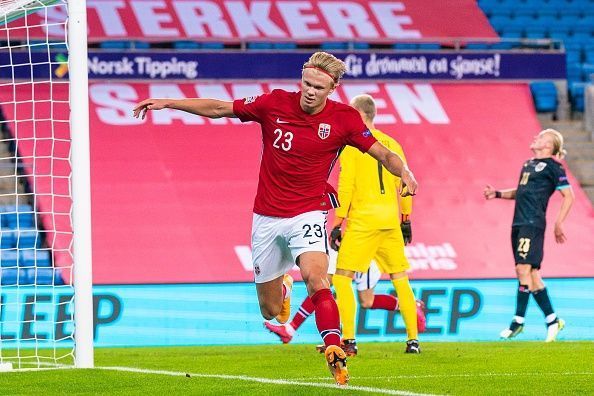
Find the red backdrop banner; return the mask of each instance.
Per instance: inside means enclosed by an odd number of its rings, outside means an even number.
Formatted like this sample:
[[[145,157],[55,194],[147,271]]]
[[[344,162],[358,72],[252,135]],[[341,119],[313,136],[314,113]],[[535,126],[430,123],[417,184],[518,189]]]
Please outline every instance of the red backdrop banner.
[[[254,1],[208,0],[87,0],[89,41],[133,39],[162,41],[167,40],[208,40],[236,42],[242,39],[256,39],[289,41],[362,40],[367,41],[432,39],[458,37],[471,38],[497,37],[495,32],[474,0],[435,0],[371,1],[359,0],[331,1],[309,0],[270,0]],[[25,23],[25,18],[11,23],[11,39],[26,38],[28,33],[30,38],[63,38],[66,13],[64,7],[51,7],[47,11],[30,15],[26,21],[29,27],[49,23],[49,28],[18,29]]]
[[[220,83],[174,84],[94,84],[90,87],[92,134],[92,156],[95,280],[100,283],[193,282],[251,281],[249,243],[253,200],[257,181],[261,143],[259,126],[226,119],[212,120],[169,110],[150,113],[144,122],[131,118],[131,110],[137,100],[147,97],[213,97],[224,99],[253,95],[278,87],[297,91],[297,84],[224,84]],[[377,126],[401,142],[420,184],[413,211],[413,244],[406,249],[416,278],[494,278],[515,276],[509,236],[514,202],[500,200],[486,202],[481,195],[486,182],[500,188],[515,187],[523,161],[532,156],[528,146],[540,127],[534,112],[531,96],[527,85],[497,84],[443,84],[345,83],[333,94],[333,98],[345,102],[355,95],[366,92],[374,96],[378,104]],[[589,242],[594,232],[594,212],[583,192],[572,177],[578,199],[566,223],[568,243],[555,246],[552,228],[547,231],[543,272],[545,276],[594,276],[594,245]],[[556,216],[560,199],[555,196],[548,213]],[[331,177],[336,182],[336,170]]]
[[[132,118],[132,107],[145,97],[211,97],[228,100],[277,89],[298,90],[297,84],[275,83],[151,83],[94,83],[90,85],[90,99],[94,281],[98,284],[121,283],[179,283],[252,281],[249,243],[253,201],[257,182],[261,144],[259,125],[231,119],[212,120],[172,110],[152,111],[144,121]],[[514,202],[499,200],[486,202],[481,193],[487,182],[498,188],[515,187],[523,161],[530,157],[529,143],[540,129],[528,87],[520,84],[447,84],[345,83],[334,92],[332,98],[345,102],[359,93],[369,93],[377,99],[376,127],[398,139],[421,186],[412,207],[413,243],[406,248],[415,279],[515,277],[509,236]],[[51,107],[50,98],[67,99],[67,86],[56,86],[50,95],[48,85],[21,85],[15,93],[0,90],[0,103],[8,119],[21,119],[8,125],[19,138],[18,149],[37,194],[36,204],[47,230],[58,229],[57,235],[49,234],[49,241],[59,248],[68,248],[70,223],[66,215],[52,216],[50,212],[69,213],[68,184],[68,161],[67,132],[62,123],[52,129],[47,117],[68,118],[65,104],[56,103]],[[570,174],[577,198],[566,224],[567,243],[556,246],[551,226],[546,233],[543,275],[559,277],[594,276],[594,212],[587,197]],[[553,222],[561,200],[557,193],[549,207],[549,224]],[[68,255],[59,258],[57,265],[68,265]],[[55,145],[44,139],[52,136],[59,139]],[[28,96],[32,91],[36,100],[34,106]],[[330,179],[336,183],[336,168]],[[34,161],[32,153],[44,157]]]

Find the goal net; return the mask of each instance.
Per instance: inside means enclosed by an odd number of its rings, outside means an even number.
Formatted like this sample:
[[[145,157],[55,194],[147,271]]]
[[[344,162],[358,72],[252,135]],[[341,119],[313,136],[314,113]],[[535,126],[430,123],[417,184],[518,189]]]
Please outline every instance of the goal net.
[[[77,141],[86,132],[83,142],[88,143],[88,121],[86,127],[73,117],[76,107],[87,100],[85,90],[76,91],[73,70],[80,70],[81,66],[72,64],[72,43],[68,43],[69,28],[74,22],[68,17],[74,3],[85,3],[80,0],[63,1],[49,0],[0,0],[0,297],[0,369],[17,369],[53,366],[92,366],[92,337],[89,344],[88,328],[92,329],[92,302],[90,306],[90,271],[77,272],[81,252],[87,254],[82,266],[90,266],[90,242],[86,248],[77,247],[78,229],[73,217],[87,222],[90,230],[90,217],[84,214],[77,216],[77,176],[73,171],[79,164],[75,153]],[[83,317],[91,322],[79,328],[77,313],[81,308],[87,311]],[[79,364],[77,354],[90,348],[91,354],[83,365]],[[86,69],[86,34],[74,38],[84,41],[83,65]],[[81,295],[79,284],[86,287]],[[84,158],[80,162],[83,169],[86,164]],[[86,341],[78,336],[80,330]]]

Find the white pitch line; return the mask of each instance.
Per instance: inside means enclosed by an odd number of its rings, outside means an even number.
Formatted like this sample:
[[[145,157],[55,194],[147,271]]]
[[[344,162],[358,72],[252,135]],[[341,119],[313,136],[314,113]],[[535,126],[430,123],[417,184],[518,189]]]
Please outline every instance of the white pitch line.
[[[475,374],[438,374],[416,375],[405,375],[383,376],[371,376],[361,377],[357,376],[357,379],[413,379],[434,378],[475,377],[509,377],[539,375],[544,373],[477,373]],[[594,375],[594,372],[547,372],[546,375],[573,376],[585,376]],[[325,379],[321,377],[307,379],[316,380]]]
[[[190,377],[209,378],[238,380],[261,383],[283,385],[294,385],[307,386],[321,388],[327,388],[338,389],[346,391],[357,391],[380,394],[407,396],[437,396],[437,395],[387,389],[350,385],[343,387],[333,384],[306,382],[291,380],[265,378],[236,375],[208,374],[179,372],[159,370],[153,370],[128,367],[96,367],[97,369],[119,371],[172,376],[180,376],[184,377],[190,374]]]
[[[25,368],[13,367],[13,368],[9,370],[1,371],[3,373],[23,372],[42,371],[60,370],[64,368],[56,367],[45,367]]]

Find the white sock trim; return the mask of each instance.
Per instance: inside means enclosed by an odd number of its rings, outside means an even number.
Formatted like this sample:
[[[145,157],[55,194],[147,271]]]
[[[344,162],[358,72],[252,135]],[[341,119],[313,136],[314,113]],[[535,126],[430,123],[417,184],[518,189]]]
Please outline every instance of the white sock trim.
[[[553,313],[547,316],[546,316],[545,320],[547,324],[550,324],[554,322],[557,318],[557,317],[556,313]]]
[[[524,324],[525,320],[525,318],[523,317],[518,316],[514,316],[513,319],[516,323],[520,324]]]

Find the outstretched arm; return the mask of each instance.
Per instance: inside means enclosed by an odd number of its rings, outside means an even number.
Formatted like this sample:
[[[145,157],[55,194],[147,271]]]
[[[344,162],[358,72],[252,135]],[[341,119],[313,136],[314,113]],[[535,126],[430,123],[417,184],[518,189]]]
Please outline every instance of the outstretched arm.
[[[554,230],[555,238],[557,243],[564,243],[567,239],[564,233],[562,226],[563,222],[567,216],[572,205],[574,200],[574,195],[573,191],[570,187],[559,190],[563,196],[563,200],[556,220]]]
[[[134,117],[144,119],[149,110],[159,110],[167,108],[179,110],[198,115],[210,118],[235,117],[233,110],[233,102],[213,99],[204,99],[200,98],[192,99],[156,99],[152,98],[141,101],[133,110]]]
[[[377,160],[381,162],[384,167],[392,174],[401,178],[404,185],[402,196],[415,195],[418,188],[418,184],[413,174],[399,155],[386,148],[385,146],[378,141],[374,143],[368,151],[368,153]]]
[[[512,200],[515,199],[517,189],[495,190],[491,185],[487,185],[483,191],[485,199],[489,200],[492,199],[497,198],[508,199]]]

